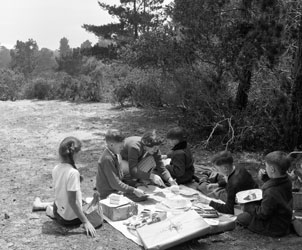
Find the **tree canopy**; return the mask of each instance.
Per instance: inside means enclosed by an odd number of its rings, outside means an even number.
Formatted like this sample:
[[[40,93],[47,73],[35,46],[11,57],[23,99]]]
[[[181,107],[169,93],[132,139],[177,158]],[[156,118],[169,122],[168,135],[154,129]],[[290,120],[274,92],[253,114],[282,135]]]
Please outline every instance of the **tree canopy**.
[[[8,49],[4,46],[0,46],[0,68],[8,68],[11,62],[11,59],[10,50]]]
[[[99,26],[84,24],[83,28],[90,32],[94,33],[97,36],[101,36],[105,38],[111,38],[111,34],[116,34],[122,37],[133,38],[138,38],[139,35],[145,32],[156,29],[163,20],[162,19],[163,4],[164,0],[120,0],[120,5],[109,5],[101,2],[97,2],[101,8],[106,11],[111,15],[118,19],[118,23],[111,23],[104,25]]]
[[[11,55],[12,59],[11,64],[11,68],[22,73],[27,77],[33,72],[37,65],[38,46],[36,42],[32,39],[30,39],[26,42],[23,42],[18,40],[13,50],[11,50]]]

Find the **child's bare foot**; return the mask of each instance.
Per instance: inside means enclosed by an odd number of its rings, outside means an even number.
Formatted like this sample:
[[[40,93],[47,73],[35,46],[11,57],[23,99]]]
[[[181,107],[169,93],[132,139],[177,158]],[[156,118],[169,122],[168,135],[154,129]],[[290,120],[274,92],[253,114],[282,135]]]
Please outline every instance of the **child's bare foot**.
[[[42,202],[40,198],[38,197],[36,197],[33,203],[32,211],[34,212],[35,211],[46,211],[47,206],[51,205],[54,203],[52,202]]]
[[[36,197],[33,203],[32,211],[34,212],[35,211],[45,211],[46,207],[43,207],[43,203],[42,203],[40,198],[38,197]]]

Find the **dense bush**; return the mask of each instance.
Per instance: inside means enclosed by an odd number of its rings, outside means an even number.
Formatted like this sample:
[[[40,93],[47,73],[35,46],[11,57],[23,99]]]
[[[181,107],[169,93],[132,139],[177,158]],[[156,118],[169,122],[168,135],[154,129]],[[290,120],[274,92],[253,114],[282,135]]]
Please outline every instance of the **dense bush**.
[[[177,107],[182,113],[182,119],[180,120],[180,124],[188,129],[191,135],[199,140],[207,137],[211,132],[216,123],[227,118],[230,112],[230,108],[232,105],[231,93],[225,84],[217,83],[211,74],[211,71],[203,67],[196,69],[179,68],[173,75],[174,91],[170,91],[170,97],[165,99],[174,101],[173,105]],[[216,134],[222,133],[225,124],[221,124],[216,130]]]
[[[123,107],[125,103],[126,102],[130,102],[133,107],[134,103],[134,99],[133,97],[136,90],[136,85],[132,82],[128,83],[122,83],[115,86],[113,90],[112,95],[113,102],[117,102]]]
[[[15,100],[21,98],[22,94],[22,86],[24,85],[25,79],[23,75],[24,74],[16,73],[11,70],[2,68],[4,69],[0,69],[0,100]]]
[[[32,92],[33,98],[36,98],[42,100],[47,99],[51,99],[48,97],[50,97],[49,95],[51,87],[47,81],[48,80],[46,80],[42,78],[38,78],[33,81],[33,94]]]
[[[41,74],[37,77],[28,81],[28,82],[24,87],[24,98],[33,99],[31,98],[46,99],[57,99],[73,101],[108,101],[108,89],[103,78],[103,73],[105,66],[94,58],[84,58],[83,60],[81,69],[75,77],[65,72],[56,72]]]
[[[165,87],[162,81],[160,72],[155,70],[144,70],[136,68],[124,67],[121,68],[117,66],[113,74],[109,78],[113,84],[112,99],[113,102],[117,102],[122,106],[126,103],[130,103],[133,105],[144,107],[148,106],[157,107],[164,106],[163,98],[165,90]]]
[[[286,143],[287,139],[288,123],[288,115],[290,107],[289,102],[289,97],[284,86],[284,77],[276,72],[272,73],[266,68],[252,79],[253,83],[253,87],[250,94],[250,101],[246,109],[242,110],[235,105],[234,84],[218,84],[213,77],[204,70],[200,72],[185,73],[182,69],[175,77],[179,83],[176,92],[182,102],[181,109],[183,114],[180,120],[180,124],[188,129],[191,135],[191,139],[202,146],[218,150],[226,148],[240,150],[244,150],[255,151],[260,149],[269,151],[279,149],[287,150],[291,147]]]
[[[95,81],[89,76],[81,75],[79,77],[75,78],[67,74],[59,74],[55,76],[55,79],[50,79],[38,78],[31,81],[26,85],[24,93],[25,98],[30,99],[36,98],[39,99],[56,99],[74,101],[101,101],[102,97],[100,88],[99,83]]]

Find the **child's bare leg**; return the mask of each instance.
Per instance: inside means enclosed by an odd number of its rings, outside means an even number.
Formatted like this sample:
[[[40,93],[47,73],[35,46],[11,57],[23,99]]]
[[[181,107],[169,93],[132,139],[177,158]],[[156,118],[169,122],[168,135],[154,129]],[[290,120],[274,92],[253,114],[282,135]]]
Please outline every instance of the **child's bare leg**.
[[[53,204],[53,202],[42,202],[40,198],[38,197],[36,197],[33,203],[33,206],[32,211],[46,211],[46,209],[48,206],[52,206]]]

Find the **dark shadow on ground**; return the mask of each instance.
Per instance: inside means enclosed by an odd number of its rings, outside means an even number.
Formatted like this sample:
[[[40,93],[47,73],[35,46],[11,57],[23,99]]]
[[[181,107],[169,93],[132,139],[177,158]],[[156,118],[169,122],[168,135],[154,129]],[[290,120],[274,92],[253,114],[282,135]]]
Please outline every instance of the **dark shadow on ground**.
[[[62,236],[75,235],[83,234],[85,233],[81,227],[82,226],[70,227],[65,227],[61,225],[54,220],[50,220],[43,223],[42,228],[42,233],[45,234]]]

